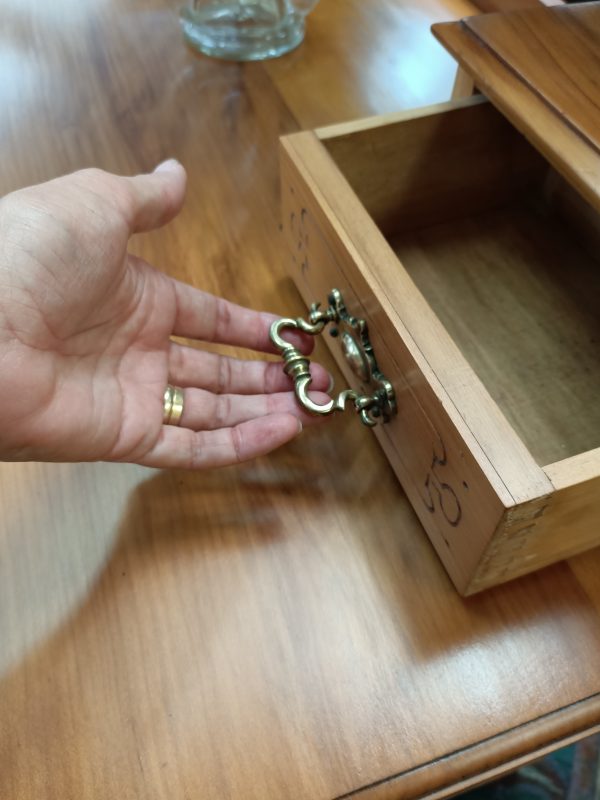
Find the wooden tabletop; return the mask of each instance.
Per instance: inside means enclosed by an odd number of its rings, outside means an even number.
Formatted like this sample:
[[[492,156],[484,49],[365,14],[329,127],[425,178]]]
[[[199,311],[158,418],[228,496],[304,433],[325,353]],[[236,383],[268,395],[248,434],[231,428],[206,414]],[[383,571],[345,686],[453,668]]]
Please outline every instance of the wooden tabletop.
[[[456,594],[372,435],[353,416],[312,430],[269,458],[210,473],[157,472],[126,465],[0,464],[0,797],[12,800],[135,800],[295,800],[440,798],[598,728],[600,720],[600,552],[596,551],[464,601]],[[278,223],[277,137],[284,132],[443,100],[451,94],[454,63],[429,34],[431,22],[462,17],[473,11],[463,0],[323,0],[309,20],[307,40],[297,51],[275,62],[240,66],[193,55],[182,43],[175,6],[162,0],[1,1],[1,192],[91,164],[126,174],[151,168],[162,158],[177,156],[190,171],[186,209],[167,229],[135,240],[132,248],[175,276],[254,307],[296,316],[304,308],[283,271]],[[322,347],[319,356],[333,371],[333,364]]]

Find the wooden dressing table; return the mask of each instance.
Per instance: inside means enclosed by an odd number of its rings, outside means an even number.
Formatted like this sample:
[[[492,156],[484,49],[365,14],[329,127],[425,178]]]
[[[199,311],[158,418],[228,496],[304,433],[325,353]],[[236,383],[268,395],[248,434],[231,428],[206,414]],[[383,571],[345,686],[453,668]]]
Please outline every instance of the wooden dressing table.
[[[307,432],[291,446],[256,462],[205,474],[155,472],[127,465],[0,464],[0,797],[13,799],[118,800],[296,800],[444,798],[600,729],[600,551],[596,550],[466,600],[458,596],[374,439],[350,416]],[[323,0],[309,20],[307,40],[297,51],[277,61],[240,66],[194,56],[182,44],[174,5],[156,0],[35,3],[2,1],[1,193],[90,164],[125,173],[149,169],[168,155],[179,158],[189,170],[188,202],[180,217],[163,231],[133,240],[134,250],[175,276],[244,304],[293,315],[305,310],[280,261],[277,138],[290,131],[444,101],[450,94],[456,66],[429,33],[430,24],[474,14],[476,8],[463,1]],[[340,377],[324,347],[317,356]]]

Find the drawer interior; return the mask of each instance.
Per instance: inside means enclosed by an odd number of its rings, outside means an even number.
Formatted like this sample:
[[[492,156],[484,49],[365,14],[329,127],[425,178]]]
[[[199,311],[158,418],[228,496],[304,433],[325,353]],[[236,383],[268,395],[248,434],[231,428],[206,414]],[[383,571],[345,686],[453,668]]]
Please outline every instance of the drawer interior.
[[[489,103],[477,100],[463,107],[372,126],[367,122],[350,131],[325,133],[320,138],[398,256],[398,269],[406,270],[504,414],[541,467],[600,446],[600,221],[598,213],[585,203]]]

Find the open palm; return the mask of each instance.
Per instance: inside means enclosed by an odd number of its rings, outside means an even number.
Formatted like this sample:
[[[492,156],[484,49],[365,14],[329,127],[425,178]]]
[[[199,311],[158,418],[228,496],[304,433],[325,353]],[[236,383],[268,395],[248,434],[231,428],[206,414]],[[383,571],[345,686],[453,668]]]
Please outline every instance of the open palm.
[[[167,162],[150,175],[127,178],[89,169],[8,195],[0,201],[0,381],[3,399],[0,421],[0,455],[1,459],[75,461],[100,460],[130,461],[151,466],[203,467],[226,464],[263,454],[294,437],[308,419],[298,409],[280,365],[263,361],[241,361],[172,342],[171,335],[271,351],[267,330],[274,317],[245,309],[176,281],[126,251],[130,234],[162,226],[180,211],[185,191],[185,172],[177,162]],[[185,387],[185,405],[180,427],[163,425],[163,395],[168,382]],[[315,369],[315,389],[324,389],[329,381],[324,369]]]

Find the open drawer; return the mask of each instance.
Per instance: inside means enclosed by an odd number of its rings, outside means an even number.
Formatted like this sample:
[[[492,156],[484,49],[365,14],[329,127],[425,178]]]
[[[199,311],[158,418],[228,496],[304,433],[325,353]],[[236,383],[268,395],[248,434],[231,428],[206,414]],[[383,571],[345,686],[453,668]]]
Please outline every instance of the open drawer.
[[[490,103],[480,96],[463,101],[286,136],[281,141],[283,223],[291,273],[307,304],[325,300],[333,288],[339,289],[351,314],[365,319],[379,366],[395,389],[398,415],[374,430],[443,563],[461,594],[473,593],[600,544],[600,260],[600,217]],[[353,388],[361,386],[335,339],[325,336],[343,373]]]

